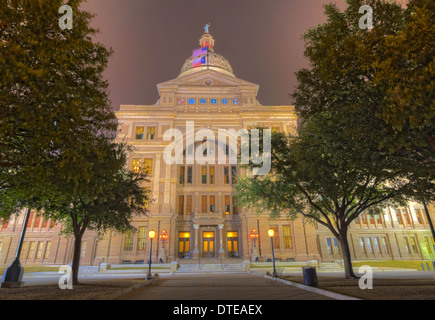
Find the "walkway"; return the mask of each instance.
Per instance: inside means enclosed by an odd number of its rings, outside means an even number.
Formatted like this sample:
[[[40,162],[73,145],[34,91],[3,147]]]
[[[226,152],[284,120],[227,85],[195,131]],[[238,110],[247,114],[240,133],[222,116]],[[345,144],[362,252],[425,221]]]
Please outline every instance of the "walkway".
[[[292,286],[277,283],[267,279],[259,275],[243,273],[211,273],[207,274],[175,274],[170,277],[165,277],[161,279],[154,285],[136,290],[119,298],[121,300],[324,300],[331,299],[324,296],[306,291]]]

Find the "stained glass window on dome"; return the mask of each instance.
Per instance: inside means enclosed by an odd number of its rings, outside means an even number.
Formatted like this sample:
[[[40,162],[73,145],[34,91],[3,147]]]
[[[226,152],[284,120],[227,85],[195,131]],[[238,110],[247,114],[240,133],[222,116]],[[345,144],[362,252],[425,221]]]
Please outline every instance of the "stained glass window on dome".
[[[215,99],[211,99],[211,104],[216,104],[217,102],[217,100]]]
[[[206,99],[201,99],[199,100],[200,104],[206,104]]]
[[[237,99],[233,99],[233,101],[232,101],[234,105],[235,105],[239,104],[239,100]]]
[[[178,99],[178,104],[182,104],[186,101],[182,98]]]
[[[222,104],[226,105],[227,103],[228,105],[228,99],[222,99]]]
[[[196,102],[196,100],[192,98],[193,99],[189,99],[189,104],[195,104]]]

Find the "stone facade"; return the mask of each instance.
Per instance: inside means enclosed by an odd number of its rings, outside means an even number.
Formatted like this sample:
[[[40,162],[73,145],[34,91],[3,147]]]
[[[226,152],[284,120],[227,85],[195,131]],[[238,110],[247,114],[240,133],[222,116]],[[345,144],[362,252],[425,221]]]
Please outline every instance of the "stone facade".
[[[232,130],[248,129],[259,125],[286,133],[295,132],[298,123],[293,106],[264,106],[257,101],[258,85],[235,77],[228,61],[214,51],[214,39],[207,33],[200,38],[200,47],[209,46],[206,64],[193,68],[194,57],[189,58],[183,66],[181,74],[176,78],[157,85],[160,97],[155,105],[122,105],[116,114],[119,121],[118,141],[126,141],[135,147],[127,165],[133,170],[147,169],[151,180],[144,186],[150,190],[152,200],[147,214],[135,218],[132,222],[137,231],[129,235],[111,231],[100,237],[94,232],[86,232],[83,241],[81,265],[97,265],[103,261],[114,264],[125,263],[147,263],[150,255],[151,241],[147,234],[152,229],[157,235],[152,244],[151,261],[173,261],[177,259],[234,259],[270,261],[272,257],[271,241],[266,231],[271,227],[275,228],[274,249],[275,257],[281,261],[305,261],[315,259],[326,262],[340,259],[340,251],[337,243],[328,230],[315,224],[299,219],[292,221],[285,218],[271,219],[267,213],[260,214],[238,207],[233,187],[236,182],[236,175],[245,173],[235,164],[229,162],[232,149],[231,143],[207,142],[198,130],[205,129],[218,138],[219,129]],[[420,204],[411,204],[397,215],[395,209],[388,207],[380,217],[360,217],[352,226],[349,237],[353,258],[357,260],[389,259],[429,259],[435,250],[427,220]],[[27,231],[21,262],[25,264],[66,264],[72,261],[73,239],[59,236],[60,227],[33,215]],[[21,214],[0,227],[0,265],[9,265],[15,255],[24,219]],[[164,151],[173,141],[164,137],[171,129],[178,130],[182,134],[183,148],[183,164],[172,164],[165,160]],[[188,163],[187,159],[201,143],[205,146],[202,153],[215,159],[215,164]],[[218,161],[218,154],[225,154],[225,164]],[[195,129],[189,132],[187,123],[193,123]],[[163,232],[168,235],[167,240],[158,239]],[[257,236],[254,240],[251,236],[254,229]]]

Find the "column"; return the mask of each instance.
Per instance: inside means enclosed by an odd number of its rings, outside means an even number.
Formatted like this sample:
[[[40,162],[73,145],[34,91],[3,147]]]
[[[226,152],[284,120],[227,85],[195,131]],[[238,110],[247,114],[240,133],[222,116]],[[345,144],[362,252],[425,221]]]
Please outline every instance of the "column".
[[[219,252],[219,256],[220,258],[224,258],[225,256],[225,252],[223,248],[223,229],[224,225],[223,224],[219,224],[218,226],[219,230],[220,244]]]
[[[197,258],[199,257],[198,244],[198,236],[199,234],[198,229],[199,231],[199,226],[198,224],[194,224],[193,226],[195,231],[195,238],[194,249],[192,255],[193,258]]]

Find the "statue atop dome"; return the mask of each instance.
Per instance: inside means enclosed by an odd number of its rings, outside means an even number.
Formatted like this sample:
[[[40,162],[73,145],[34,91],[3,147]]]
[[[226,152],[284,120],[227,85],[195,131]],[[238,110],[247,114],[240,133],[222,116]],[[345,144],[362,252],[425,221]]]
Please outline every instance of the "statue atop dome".
[[[211,24],[209,23],[207,24],[206,24],[204,28],[205,32],[205,33],[209,33],[209,28]]]

